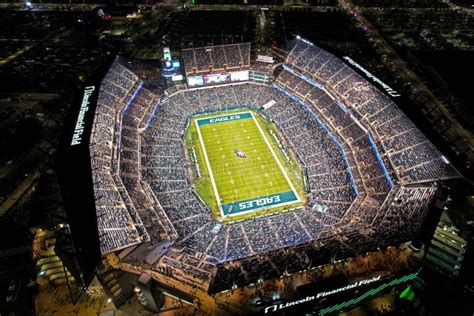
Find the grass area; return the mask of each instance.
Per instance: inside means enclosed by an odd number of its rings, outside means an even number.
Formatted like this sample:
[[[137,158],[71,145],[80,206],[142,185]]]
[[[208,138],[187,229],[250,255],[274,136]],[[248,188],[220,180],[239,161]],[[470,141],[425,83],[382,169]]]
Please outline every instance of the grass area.
[[[278,212],[304,203],[303,177],[301,170],[291,154],[287,151],[287,158],[283,153],[275,139],[278,133],[271,123],[254,113],[246,110],[228,112],[202,116],[192,119],[186,133],[186,144],[191,157],[196,160],[194,172],[195,180],[194,185],[197,192],[212,211],[216,217],[225,220],[236,220],[265,214]],[[218,206],[209,171],[210,166],[216,188],[219,196],[223,214],[232,215],[232,219],[228,218],[223,218]],[[206,162],[202,144],[207,152],[208,164]],[[237,112],[241,112],[242,118],[234,119]],[[197,128],[198,123],[201,136],[201,142]]]

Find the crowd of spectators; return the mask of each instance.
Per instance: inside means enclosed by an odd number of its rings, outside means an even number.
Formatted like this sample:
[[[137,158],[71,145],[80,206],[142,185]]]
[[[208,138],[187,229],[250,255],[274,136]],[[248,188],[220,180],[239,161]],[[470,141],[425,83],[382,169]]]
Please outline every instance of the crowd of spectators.
[[[437,188],[423,183],[457,176],[456,172],[416,128],[390,100],[332,55],[300,40],[287,58],[287,64],[272,85],[248,82],[170,91],[160,99],[143,87],[138,77],[117,63],[109,71],[101,87],[90,148],[102,251],[106,253],[144,242],[156,243],[166,239],[175,241],[172,248],[154,267],[159,271],[186,282],[197,284],[215,292],[306,269],[332,260],[344,258],[411,237],[419,227]],[[297,209],[268,216],[256,217],[243,221],[222,223],[216,220],[194,190],[192,184],[192,170],[183,138],[190,116],[206,113],[249,107],[274,123],[304,169],[307,179],[307,203]],[[204,50],[212,61],[229,61],[225,46],[215,47],[212,56]],[[205,57],[195,58],[197,50],[192,50],[194,61]],[[386,121],[390,121],[390,128],[383,129]],[[398,185],[411,184],[409,188]]]
[[[142,83],[136,75],[116,62],[111,68],[102,82],[98,100],[90,143],[91,161],[93,172],[99,235],[101,239],[101,250],[104,254],[126,248],[145,241],[157,242],[176,234],[159,203],[148,188],[140,182],[139,136],[139,129],[143,129],[157,102],[158,97],[142,87]]]
[[[314,201],[324,205],[332,204],[330,202],[346,202],[347,208],[355,197],[355,193],[350,180],[351,177],[349,167],[345,162],[343,157],[344,153],[340,149],[335,141],[310,113],[307,109],[296,102],[286,97],[287,100],[283,100],[275,104],[269,109],[265,111],[266,115],[278,126],[288,142],[297,153],[307,171],[310,190]]]
[[[286,271],[302,269],[307,266],[310,259],[295,262],[292,247],[305,244],[322,236],[328,238],[335,235],[337,225],[347,212],[362,223],[372,222],[379,212],[387,192],[387,182],[380,171],[375,172],[370,169],[380,168],[366,134],[355,123],[350,123],[344,117],[339,121],[337,115],[341,113],[334,110],[330,129],[336,134],[340,142],[347,142],[351,129],[357,141],[354,146],[361,152],[355,155],[350,145],[344,147],[354,161],[361,161],[358,179],[358,186],[363,187],[362,177],[372,192],[366,199],[358,198],[351,183],[348,164],[344,162],[342,150],[312,115],[310,111],[326,108],[328,114],[330,105],[311,104],[311,108],[305,107],[270,86],[253,83],[244,83],[179,91],[165,98],[151,120],[151,124],[144,133],[142,168],[143,176],[150,184],[180,236],[175,247],[183,247],[219,266],[218,274],[212,286],[213,290],[226,289],[232,286],[237,273],[241,282],[247,284],[263,277],[280,275]],[[227,223],[216,233],[210,232],[217,223],[191,190],[183,139],[184,129],[188,116],[200,113],[223,111],[241,107],[249,107],[259,111],[263,115],[273,121],[308,171],[310,182],[310,203],[299,210],[261,218],[254,218],[240,223]],[[266,253],[285,248],[285,257],[280,253],[274,256],[275,260],[271,270],[263,273],[262,266],[269,263]],[[354,245],[340,255],[357,252],[361,248]],[[274,105],[265,110],[260,107],[273,99]],[[321,213],[314,208],[316,204],[325,206],[325,212]],[[362,243],[367,249],[378,243]],[[425,206],[429,201],[429,196],[419,203]],[[338,122],[345,123],[344,128],[338,128]],[[284,269],[278,262],[284,262]],[[229,273],[228,277],[220,274]]]
[[[133,204],[129,202],[126,194],[124,199],[121,193],[128,193],[126,191],[120,192],[116,183],[117,178],[114,179],[113,166],[115,164],[114,157],[117,151],[117,145],[114,140],[119,129],[119,113],[132,97],[133,93],[139,86],[139,78],[125,68],[115,63],[107,74],[103,81],[99,94],[89,147],[90,147],[91,163],[93,174],[94,191],[96,203],[97,218],[101,250],[103,254],[122,249],[142,242],[145,231],[141,229],[143,225],[138,217],[132,219],[133,209]]]
[[[374,139],[378,139],[399,179],[402,184],[414,184],[454,178],[459,176],[456,170],[426,138],[397,106],[393,101],[382,92],[377,89],[360,75],[338,58],[312,44],[299,39],[287,58],[286,62],[297,72],[311,77],[325,87],[325,89],[347,107],[353,115],[360,118],[360,122],[370,132]]]
[[[237,69],[248,69],[250,65],[250,43],[240,43],[238,44],[229,44],[225,45],[204,47],[184,49],[182,51],[182,58],[184,62],[186,74]]]
[[[143,224],[143,229],[146,233],[144,241],[150,241],[155,244],[165,239],[173,239],[176,234],[165,213],[157,199],[153,196],[152,192],[143,187],[147,185],[141,182],[141,173],[140,144],[139,131],[144,128],[158,103],[158,97],[146,89],[140,86],[134,93],[133,99],[129,101],[129,105],[123,109],[120,115],[121,119],[120,138],[120,153],[119,157],[120,169],[119,173],[120,177],[119,181],[123,183],[133,203],[131,210],[134,210]]]

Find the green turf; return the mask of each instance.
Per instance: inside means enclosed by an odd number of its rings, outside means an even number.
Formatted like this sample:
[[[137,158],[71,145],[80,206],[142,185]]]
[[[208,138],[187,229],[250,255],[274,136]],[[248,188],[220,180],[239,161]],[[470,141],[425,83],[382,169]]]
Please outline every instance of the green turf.
[[[252,118],[214,124],[202,125],[200,129],[204,144],[217,188],[222,204],[268,195],[279,192],[292,191],[291,187],[285,178]],[[234,152],[239,150],[248,157],[241,158]]]
[[[255,120],[252,118],[200,125],[199,128],[221,204],[231,203],[294,190],[300,198],[304,198],[301,170],[289,152],[291,160],[287,161],[269,131],[278,134],[269,122],[255,114],[255,118],[284,169],[289,179],[285,177],[256,124]],[[194,184],[197,192],[216,215],[220,216],[215,195],[211,183],[209,169],[205,161],[203,148],[197,133],[196,121],[214,116],[208,115],[192,119],[186,135],[187,146],[190,151],[194,148],[196,155],[197,163],[193,165],[199,169],[200,178],[196,176]],[[262,215],[271,212],[278,212],[292,206],[277,205],[268,209],[255,210],[254,215]],[[243,152],[247,158],[237,157],[236,150]],[[243,214],[233,219],[247,218],[253,214]],[[214,114],[220,116],[234,112]],[[293,188],[289,185],[288,179],[292,182]],[[304,201],[297,204],[301,205]]]

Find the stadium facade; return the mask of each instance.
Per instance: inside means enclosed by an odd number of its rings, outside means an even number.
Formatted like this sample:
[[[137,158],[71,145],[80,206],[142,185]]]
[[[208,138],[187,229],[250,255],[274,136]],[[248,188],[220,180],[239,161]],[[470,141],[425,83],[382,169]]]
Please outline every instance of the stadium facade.
[[[305,40],[297,39],[283,63],[272,65],[271,70],[264,73],[265,80],[260,80],[261,68],[250,61],[250,43],[188,49],[181,51],[188,85],[185,89],[170,88],[162,95],[157,95],[147,89],[141,79],[117,60],[104,78],[99,91],[89,146],[98,234],[102,256],[118,258],[117,267],[142,278],[147,275],[165,286],[162,276],[196,287],[211,294],[286,275],[391,245],[396,245],[414,238],[420,230],[438,189],[438,183],[460,177],[457,171],[385,93],[376,88],[353,68],[335,56]],[[272,122],[304,171],[306,187],[306,203],[301,207],[266,216],[258,216],[245,220],[228,222],[217,219],[195,191],[194,184],[195,164],[188,154],[184,135],[191,118],[202,114],[226,112],[238,109],[251,110]],[[76,132],[71,140],[78,140]]]

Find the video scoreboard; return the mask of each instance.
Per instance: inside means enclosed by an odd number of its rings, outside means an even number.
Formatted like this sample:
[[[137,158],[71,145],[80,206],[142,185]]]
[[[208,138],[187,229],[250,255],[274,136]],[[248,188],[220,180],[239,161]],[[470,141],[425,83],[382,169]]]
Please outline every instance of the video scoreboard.
[[[198,75],[193,75],[187,76],[187,82],[189,87],[205,86],[209,85],[213,85],[232,82],[236,82],[249,80],[249,70],[242,70],[244,71],[224,72],[212,73],[208,74]]]

